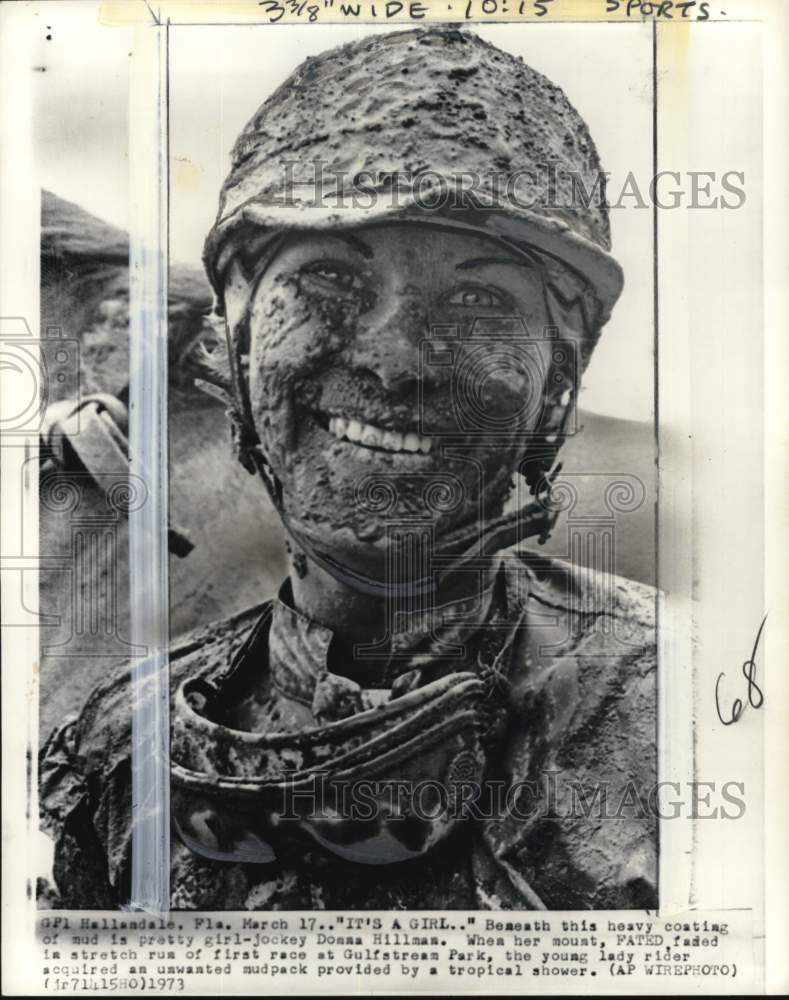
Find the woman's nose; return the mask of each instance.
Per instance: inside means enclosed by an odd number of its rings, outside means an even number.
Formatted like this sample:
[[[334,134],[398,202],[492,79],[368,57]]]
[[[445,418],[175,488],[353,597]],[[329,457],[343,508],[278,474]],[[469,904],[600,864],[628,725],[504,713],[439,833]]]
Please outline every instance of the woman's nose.
[[[391,294],[360,322],[354,342],[352,362],[357,366],[373,371],[387,390],[394,390],[418,381],[433,382],[434,372],[424,364],[423,345],[430,334],[430,324],[428,310],[424,297],[410,286],[395,294]]]

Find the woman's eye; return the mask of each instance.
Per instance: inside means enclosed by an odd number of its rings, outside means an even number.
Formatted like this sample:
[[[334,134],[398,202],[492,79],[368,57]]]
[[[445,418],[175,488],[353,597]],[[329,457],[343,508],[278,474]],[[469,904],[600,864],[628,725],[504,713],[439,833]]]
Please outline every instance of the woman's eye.
[[[337,262],[330,262],[322,261],[309,266],[305,272],[308,277],[315,279],[338,290],[349,291],[360,286],[353,269]]]
[[[501,306],[504,304],[503,299],[499,294],[491,289],[474,286],[459,288],[447,298],[447,302],[452,305],[481,308]]]

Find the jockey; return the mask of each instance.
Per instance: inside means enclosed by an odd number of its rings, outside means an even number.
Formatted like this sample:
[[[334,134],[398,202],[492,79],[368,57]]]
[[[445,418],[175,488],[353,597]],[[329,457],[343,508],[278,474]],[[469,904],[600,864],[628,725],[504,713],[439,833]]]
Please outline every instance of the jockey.
[[[172,651],[171,906],[182,909],[623,908],[656,906],[656,819],[648,801],[656,779],[654,592],[607,570],[539,556],[523,542],[548,537],[561,504],[552,488],[584,370],[623,285],[621,269],[612,256],[599,159],[586,126],[559,88],[515,58],[466,31],[438,27],[376,35],[308,60],[262,105],[239,136],[203,256],[225,344],[203,355],[203,384],[226,401],[237,457],[264,484],[288,533],[291,571],[275,598],[242,615],[204,628]],[[57,728],[41,755],[41,799],[45,825],[56,841],[55,879],[64,906],[110,908],[127,901],[131,860],[129,676],[124,670],[94,692],[80,715]]]

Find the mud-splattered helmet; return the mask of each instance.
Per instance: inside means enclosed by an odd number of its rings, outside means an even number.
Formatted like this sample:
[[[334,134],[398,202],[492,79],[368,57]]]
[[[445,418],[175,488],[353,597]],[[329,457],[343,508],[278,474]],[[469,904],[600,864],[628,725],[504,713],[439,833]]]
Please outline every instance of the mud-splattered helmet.
[[[287,231],[328,231],[390,221],[417,221],[452,226],[501,241],[539,262],[550,316],[562,339],[576,340],[575,372],[548,372],[541,422],[519,469],[538,498],[546,492],[580,377],[622,287],[622,270],[610,254],[610,232],[600,160],[586,125],[560,88],[516,58],[464,29],[432,27],[378,34],[307,59],[259,108],[234,144],[231,170],[222,188],[218,216],[205,242],[204,263],[217,298],[217,313],[226,312],[226,272],[237,254],[264,259]],[[261,472],[276,500],[277,485],[259,448],[249,408],[243,358],[248,349],[248,333],[236,316],[227,315],[234,416],[239,453],[248,468]]]

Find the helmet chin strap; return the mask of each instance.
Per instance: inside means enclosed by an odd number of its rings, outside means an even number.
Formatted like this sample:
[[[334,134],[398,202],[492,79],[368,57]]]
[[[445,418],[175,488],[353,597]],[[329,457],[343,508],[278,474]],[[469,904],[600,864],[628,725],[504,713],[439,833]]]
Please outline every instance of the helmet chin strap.
[[[247,454],[259,474],[288,534],[309,559],[340,583],[362,594],[383,598],[411,597],[433,593],[438,590],[441,581],[473,560],[482,559],[531,537],[538,536],[540,545],[548,538],[558,515],[549,502],[550,483],[559,471],[560,467],[545,481],[545,487],[535,499],[516,510],[492,519],[481,527],[477,522],[461,526],[445,534],[437,541],[431,552],[436,564],[434,572],[427,576],[399,581],[378,579],[355,569],[326,551],[321,551],[291,524],[284,510],[281,487],[260,446],[249,447]]]

